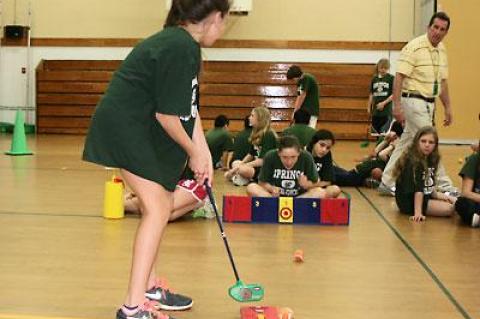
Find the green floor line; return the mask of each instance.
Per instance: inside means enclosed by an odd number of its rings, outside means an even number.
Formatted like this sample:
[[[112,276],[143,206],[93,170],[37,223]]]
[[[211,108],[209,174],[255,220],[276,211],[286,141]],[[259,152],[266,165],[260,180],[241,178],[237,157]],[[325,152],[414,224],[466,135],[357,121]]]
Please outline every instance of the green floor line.
[[[76,217],[97,218],[103,218],[103,216],[101,215],[91,215],[71,214],[61,214],[41,213],[37,213],[21,212],[1,211],[0,210],[0,215],[13,215],[28,216],[49,217]]]
[[[101,171],[107,171],[106,169],[88,168],[78,168],[74,167],[70,168],[68,166],[64,167],[25,167],[17,168],[19,167],[14,168],[13,169],[11,165],[7,166],[0,166],[1,171],[2,170],[18,171],[35,170],[41,170],[46,171],[50,170],[71,171],[84,171],[91,172],[96,171],[100,172]]]
[[[33,315],[20,314],[4,313],[0,313],[0,319],[84,319],[86,318],[74,317],[62,317],[53,316]]]
[[[446,296],[449,300],[456,308],[462,315],[466,319],[473,319],[462,306],[455,298],[452,294],[440,280],[438,277],[431,269],[421,258],[416,252],[413,248],[403,237],[400,233],[385,217],[367,196],[357,186],[357,190],[360,194],[369,204],[375,211],[376,213],[384,222],[395,235],[402,243],[412,255],[420,264],[423,268],[429,275],[440,289]]]

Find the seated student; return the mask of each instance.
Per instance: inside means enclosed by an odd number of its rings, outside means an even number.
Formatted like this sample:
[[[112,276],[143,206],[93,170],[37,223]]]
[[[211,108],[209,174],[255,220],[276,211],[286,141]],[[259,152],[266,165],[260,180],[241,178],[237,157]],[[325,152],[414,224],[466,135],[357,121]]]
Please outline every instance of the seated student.
[[[412,143],[406,151],[399,159],[394,168],[393,175],[396,179],[396,186],[395,197],[397,205],[401,213],[411,215],[410,219],[415,222],[420,222],[426,220],[426,215],[448,217],[452,215],[454,211],[454,204],[457,198],[436,191],[436,173],[440,159],[440,155],[438,149],[438,135],[436,129],[430,126],[427,126],[419,129],[413,139]]]
[[[232,169],[225,173],[225,177],[236,185],[241,186],[247,185],[252,180],[256,180],[263,162],[263,158],[268,151],[277,147],[276,134],[270,127],[270,113],[267,107],[255,107],[252,111],[249,118],[252,130],[249,140],[250,144],[250,148],[249,152],[241,161],[237,160],[232,163]]]
[[[278,150],[271,150],[265,155],[262,167],[258,179],[258,183],[250,183],[247,187],[248,196],[269,197],[285,196],[292,197],[324,198],[327,194],[323,188],[318,186],[318,176],[312,156],[307,152],[301,149],[300,143],[296,137],[292,136],[284,136],[279,139],[279,146]]]
[[[370,152],[370,154],[362,156],[362,157],[353,159],[355,162],[360,163],[366,160],[376,158],[381,150],[385,149],[389,144],[393,149],[397,143],[403,132],[403,127],[400,122],[396,121],[397,120],[392,120],[388,130],[377,138],[375,149]],[[395,141],[392,146],[390,143],[392,140],[392,136]],[[395,136],[392,134],[395,133]]]
[[[332,184],[335,182],[334,175],[331,149],[335,143],[335,139],[333,133],[327,130],[321,129],[316,132],[308,145],[307,150],[312,154],[319,177],[318,185],[326,190],[325,198],[335,198],[339,196],[342,190],[337,186]]]
[[[228,164],[231,160],[233,148],[233,143],[232,138],[228,130],[229,120],[226,116],[222,114],[216,117],[214,123],[214,128],[208,131],[205,136],[212,157],[212,161],[215,168],[221,168],[228,169]]]
[[[197,184],[195,180],[191,179],[184,179],[179,181],[173,194],[173,200],[174,204],[172,212],[169,218],[169,222],[173,221],[181,217],[187,213],[199,208],[203,206],[206,195],[207,195],[205,187]],[[124,198],[124,209],[126,213],[136,214],[140,214],[142,210],[142,206],[138,197],[132,192],[127,192]]]
[[[250,119],[249,121],[250,114],[244,118],[244,129],[236,134],[234,138],[233,151],[232,162],[237,160],[241,160],[249,153],[250,147],[249,138],[251,134],[252,130],[252,126],[250,124]],[[231,164],[230,162],[228,168],[231,168]]]
[[[462,178],[462,184],[461,195],[457,200],[454,207],[464,223],[474,227],[479,227],[480,221],[480,152],[477,150],[474,154],[470,155],[467,159],[459,174]]]
[[[379,186],[384,169],[399,139],[403,132],[403,128],[401,124],[395,121],[392,126],[390,131],[385,136],[382,142],[377,145],[372,155],[368,156],[352,169],[348,171],[340,167],[336,166],[334,168],[335,181],[340,186],[351,186],[355,187],[360,186],[365,186],[374,188]]]
[[[282,135],[286,136],[287,135],[292,135],[298,138],[298,139],[303,149],[309,144],[311,139],[316,132],[313,128],[309,126],[310,116],[308,112],[303,109],[298,109],[294,114],[294,124],[283,131]]]

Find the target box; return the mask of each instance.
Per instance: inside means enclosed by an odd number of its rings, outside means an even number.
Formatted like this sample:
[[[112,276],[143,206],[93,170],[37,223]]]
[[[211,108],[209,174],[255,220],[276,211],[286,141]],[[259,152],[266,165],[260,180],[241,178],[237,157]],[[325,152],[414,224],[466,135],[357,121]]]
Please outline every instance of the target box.
[[[320,224],[325,225],[349,225],[350,209],[350,200],[345,198],[338,198],[336,199],[324,199],[320,200]]]
[[[251,208],[252,214],[251,212],[252,219],[251,217],[251,222],[258,223],[273,223],[277,222],[278,217],[277,213],[279,205],[277,198],[269,197],[252,197]]]
[[[223,201],[223,212],[222,216],[224,222],[252,222],[252,198],[247,196],[224,196]]]
[[[345,198],[333,199],[298,198],[286,197],[255,197],[251,198],[247,196],[232,196],[226,195],[223,200],[224,204],[223,209],[223,221],[228,222],[272,223],[291,224],[333,225],[348,225],[350,214],[350,200]]]
[[[303,224],[320,224],[320,217],[321,213],[320,208],[320,199],[306,198],[294,198],[294,211],[295,213],[293,217],[294,219],[294,223]]]
[[[279,205],[278,206],[278,222],[281,223],[293,223],[294,216],[293,212],[294,212],[293,198],[291,197],[279,197],[278,200]]]

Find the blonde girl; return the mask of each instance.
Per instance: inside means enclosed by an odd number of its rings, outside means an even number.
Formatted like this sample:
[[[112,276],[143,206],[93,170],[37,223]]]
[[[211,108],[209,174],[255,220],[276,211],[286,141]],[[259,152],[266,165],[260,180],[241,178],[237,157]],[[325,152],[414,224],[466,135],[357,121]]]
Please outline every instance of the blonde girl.
[[[369,98],[367,105],[367,112],[372,114],[372,128],[374,129],[374,133],[384,133],[387,125],[392,118],[392,100],[394,76],[387,72],[390,70],[390,63],[388,59],[383,58],[377,62],[374,75],[371,81]]]
[[[250,151],[241,161],[239,160],[232,162],[232,168],[224,175],[227,179],[232,180],[235,185],[247,185],[252,180],[256,181],[262,165],[264,156],[268,151],[277,147],[276,133],[270,128],[270,113],[267,107],[256,107],[251,112],[249,119],[252,128],[252,132],[249,139],[250,145]]]

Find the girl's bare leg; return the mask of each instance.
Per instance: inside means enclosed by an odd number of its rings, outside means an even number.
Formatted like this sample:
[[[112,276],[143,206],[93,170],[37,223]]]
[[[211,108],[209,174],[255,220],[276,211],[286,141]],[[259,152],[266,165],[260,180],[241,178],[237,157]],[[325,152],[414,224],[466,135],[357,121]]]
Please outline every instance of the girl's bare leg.
[[[256,197],[272,197],[271,193],[267,191],[267,190],[258,184],[256,183],[249,183],[251,184],[247,185],[246,191],[249,196]]]
[[[341,193],[341,188],[336,185],[330,185],[325,188],[326,193],[326,197],[324,198],[337,198]]]
[[[174,200],[173,212],[170,216],[169,221],[173,221],[179,218],[187,213],[200,207],[203,205],[203,202],[199,201],[190,193],[183,190],[177,188],[173,194]],[[141,214],[141,209],[140,202],[137,196],[132,193],[128,193],[125,197],[124,203],[125,211],[136,214]]]
[[[165,228],[167,224],[173,208],[173,193],[168,191],[162,186],[152,181],[140,177],[122,169],[121,174],[138,198],[140,203],[142,212],[140,222],[138,226],[133,247],[133,253],[130,277],[127,294],[125,301],[125,305],[130,306],[142,305],[145,298],[144,294],[147,289],[148,280],[157,255],[158,248]]]
[[[427,210],[426,211],[426,215],[430,216],[445,217],[449,217],[453,215],[455,209],[454,205],[448,202],[440,200],[434,199],[430,199],[428,202]]]
[[[300,195],[297,197],[304,198],[326,198],[327,194],[326,190],[324,188],[320,187],[316,187],[309,189],[309,190],[301,195]]]

